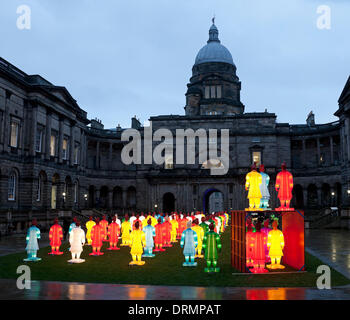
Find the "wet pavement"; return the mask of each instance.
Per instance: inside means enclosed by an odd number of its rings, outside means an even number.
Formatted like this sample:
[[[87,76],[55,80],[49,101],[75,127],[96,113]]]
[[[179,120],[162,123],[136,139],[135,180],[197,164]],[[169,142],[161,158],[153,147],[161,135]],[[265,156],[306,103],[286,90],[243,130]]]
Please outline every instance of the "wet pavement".
[[[25,289],[21,290],[17,289],[15,280],[0,280],[0,300],[92,300],[337,300],[350,298],[350,286],[328,290],[320,290],[309,288],[241,288],[219,287],[191,287],[169,286],[150,286],[128,285],[76,283],[62,282],[32,281],[30,290]]]
[[[0,300],[12,299],[37,300],[90,300],[94,299],[103,300],[152,300],[156,299],[163,300],[218,300],[222,299],[237,300],[331,300],[350,299],[350,286],[340,287],[329,290],[319,290],[315,288],[242,288],[220,287],[192,287],[170,286],[153,286],[77,283],[41,281],[32,281],[30,290],[23,290],[17,289],[16,280],[0,280]],[[305,243],[308,251],[346,276],[350,278],[350,231],[344,230],[305,230]],[[5,237],[0,240],[0,255],[4,255],[24,251],[25,244],[24,235],[16,235],[9,237]],[[39,246],[43,247],[48,245],[48,234],[43,234]]]

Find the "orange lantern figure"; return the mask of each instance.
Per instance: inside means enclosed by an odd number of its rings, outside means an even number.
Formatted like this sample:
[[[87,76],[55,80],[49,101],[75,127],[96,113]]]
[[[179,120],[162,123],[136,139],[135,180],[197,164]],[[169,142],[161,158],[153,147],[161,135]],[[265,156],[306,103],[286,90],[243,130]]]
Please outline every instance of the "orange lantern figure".
[[[164,247],[172,247],[171,242],[172,225],[170,221],[168,216],[165,217],[165,222],[162,224],[164,232]]]
[[[254,163],[251,168],[252,171],[247,174],[246,176],[246,180],[245,189],[250,192],[248,192],[249,206],[250,207],[245,210],[251,211],[249,210],[261,210],[260,207],[260,202],[262,197],[261,193],[260,186],[262,183],[262,178],[261,174],[257,172],[256,164]]]
[[[178,224],[179,222],[178,235],[178,239],[180,239],[184,230],[185,230],[187,225],[187,221],[188,221],[185,215],[183,215],[183,217],[179,219]]]
[[[114,215],[112,222],[108,227],[108,236],[110,244],[110,248],[109,246],[108,250],[121,250],[117,246],[118,241],[120,232],[120,226],[116,222],[116,218]]]
[[[257,222],[255,228],[256,226],[256,232],[251,235],[252,243],[252,256],[253,268],[252,272],[255,273],[264,273],[268,272],[265,268],[265,250],[264,245],[266,238],[263,232],[261,232],[261,223]]]
[[[86,234],[87,244],[90,245],[91,245],[92,240],[91,239],[91,231],[93,227],[96,223],[93,221],[93,217],[91,216],[90,215],[89,220],[86,224],[87,233]]]
[[[165,251],[166,250],[162,248],[164,243],[165,234],[163,226],[161,222],[161,218],[158,218],[158,224],[155,225],[156,236],[155,237],[154,241],[155,245],[155,249],[152,251],[155,252]]]
[[[95,256],[104,255],[102,254],[105,254],[100,251],[103,244],[103,241],[105,238],[104,228],[100,225],[100,221],[99,218],[96,218],[96,225],[94,226],[93,227],[91,231],[92,244],[93,252],[89,254]]]
[[[246,266],[249,267],[253,266],[253,250],[254,242],[253,229],[251,224],[248,224],[247,226],[246,239]]]
[[[141,261],[141,257],[143,253],[143,249],[146,245],[146,237],[144,232],[140,230],[140,223],[136,222],[135,226],[135,230],[132,231],[130,236],[131,238],[131,249],[130,253],[132,257],[132,261],[128,264],[131,265],[144,265],[146,261]]]
[[[272,224],[273,230],[270,231],[268,235],[267,245],[269,249],[269,256],[271,260],[271,264],[266,266],[268,267],[266,268],[273,269],[283,269],[286,267],[280,264],[281,260],[281,258],[283,255],[283,251],[285,243],[284,242],[284,237],[282,231],[281,231],[277,229],[278,225],[278,224],[277,220],[274,220]]]
[[[108,221],[107,222],[106,217],[104,214],[103,217],[99,224],[101,224],[99,225],[103,228],[104,234],[103,242],[104,241],[108,241],[107,237]]]
[[[171,241],[172,243],[176,243],[178,241],[176,240],[177,234],[177,230],[179,226],[177,219],[176,221],[176,217],[174,214],[173,217],[171,221],[170,222],[172,226],[171,235]]]
[[[52,251],[48,254],[55,255],[61,255],[64,253],[59,251],[59,248],[61,245],[63,237],[63,230],[61,226],[59,225],[57,217],[56,219],[55,217],[54,224],[50,229],[49,234],[50,244]]]
[[[279,208],[276,208],[276,211],[292,211],[295,209],[291,208],[290,209],[290,204],[292,197],[293,181],[293,177],[291,173],[286,169],[286,163],[282,163],[282,171],[278,173],[277,177],[276,178],[276,183],[275,188],[277,192],[278,190],[278,197],[280,201],[281,205]]]

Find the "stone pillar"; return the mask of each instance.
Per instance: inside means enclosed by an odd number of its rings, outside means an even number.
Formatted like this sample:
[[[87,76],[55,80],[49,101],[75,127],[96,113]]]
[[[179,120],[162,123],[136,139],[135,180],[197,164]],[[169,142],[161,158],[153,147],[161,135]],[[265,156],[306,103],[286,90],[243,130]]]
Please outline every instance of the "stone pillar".
[[[333,140],[333,136],[330,136],[329,140],[330,144],[330,157],[331,165],[335,164],[334,163],[334,155]]]
[[[304,204],[304,208],[307,208],[308,204],[308,195],[307,188],[303,188],[303,196]]]
[[[123,204],[122,202],[123,210],[126,208],[127,192],[126,190],[122,189],[122,198]]]
[[[50,149],[51,131],[51,113],[49,110],[46,115],[46,126],[45,143],[45,159],[49,160],[50,158]]]
[[[113,209],[113,189],[110,189],[108,192],[108,209]]]
[[[4,150],[5,152],[9,152],[10,133],[11,121],[9,112],[8,101],[10,98],[10,96],[6,90],[5,105],[4,119],[3,124],[4,122],[3,131],[3,138]]]
[[[30,142],[31,140],[30,154],[31,156],[35,156],[36,154],[35,147],[36,149],[36,142],[37,124],[37,116],[38,110],[37,106],[33,106],[32,109],[32,118],[33,116],[32,125],[31,137]]]
[[[302,141],[302,163],[303,167],[307,167],[307,162],[306,147],[306,141],[304,138]]]
[[[65,118],[61,117],[59,119],[59,129],[58,150],[58,162],[61,163],[63,162],[63,129],[64,119]]]
[[[350,122],[349,118],[346,118],[345,123],[345,129],[346,139],[347,155],[347,159],[346,157],[345,161],[349,161],[350,159],[350,135],[349,122]]]
[[[109,145],[109,170],[112,170],[113,168],[113,143],[110,142]]]
[[[320,138],[317,138],[317,153],[318,159],[317,164],[320,165],[321,152],[320,151]]]
[[[74,164],[74,154],[75,142],[74,131],[74,127],[76,122],[74,122],[72,121],[70,125],[70,138],[69,155],[69,162],[70,166],[73,166]]]
[[[317,202],[318,206],[322,206],[322,192],[321,188],[317,187],[317,198],[318,196]]]
[[[97,141],[96,148],[96,169],[100,168],[100,143],[101,142]]]

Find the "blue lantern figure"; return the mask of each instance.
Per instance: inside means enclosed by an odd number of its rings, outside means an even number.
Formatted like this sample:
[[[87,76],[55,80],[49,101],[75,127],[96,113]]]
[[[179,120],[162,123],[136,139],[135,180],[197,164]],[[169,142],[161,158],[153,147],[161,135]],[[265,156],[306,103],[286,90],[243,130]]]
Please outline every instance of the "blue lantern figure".
[[[149,218],[147,222],[149,224],[143,228],[143,232],[145,233],[146,239],[146,245],[144,249],[144,254],[141,256],[144,257],[155,257],[155,254],[153,254],[154,242],[154,237],[156,236],[156,232],[155,227],[152,226],[152,219]]]
[[[42,259],[37,257],[37,252],[39,249],[38,243],[38,239],[40,239],[40,231],[38,227],[37,226],[37,222],[35,219],[32,221],[32,225],[28,230],[26,238],[26,244],[27,244],[25,249],[27,252],[27,258],[23,260],[26,261],[39,261]]]
[[[270,179],[269,175],[265,173],[265,168],[263,164],[261,164],[259,168],[261,176],[262,176],[262,182],[260,186],[260,189],[262,197],[260,201],[260,208],[266,210],[268,210],[269,205],[270,195],[268,188],[270,180]]]
[[[185,261],[182,266],[186,266],[193,267],[197,266],[197,262],[193,261],[195,260],[196,248],[198,244],[198,240],[197,233],[193,230],[191,229],[192,223],[193,222],[189,221],[187,223],[187,229],[183,231],[180,242],[181,248],[185,248],[184,249],[183,253],[185,257]]]

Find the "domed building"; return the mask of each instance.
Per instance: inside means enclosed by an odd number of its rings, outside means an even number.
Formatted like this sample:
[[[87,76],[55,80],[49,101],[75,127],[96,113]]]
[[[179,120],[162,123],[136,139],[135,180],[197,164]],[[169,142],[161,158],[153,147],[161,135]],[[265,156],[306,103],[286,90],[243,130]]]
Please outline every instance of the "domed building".
[[[103,211],[116,213],[159,211],[164,212],[201,210],[206,212],[247,208],[247,195],[244,187],[245,177],[253,163],[264,164],[270,179],[271,208],[279,206],[274,183],[283,161],[294,176],[294,184],[292,206],[306,210],[307,214],[315,209],[318,214],[331,206],[342,208],[344,213],[350,205],[350,77],[339,99],[339,108],[335,113],[339,121],[318,125],[312,112],[308,116],[305,124],[294,125],[276,122],[276,115],[267,111],[247,113],[240,97],[241,85],[231,53],[220,41],[218,29],[214,23],[210,28],[208,42],[196,56],[186,94],[185,114],[179,115],[160,115],[149,119],[152,126],[144,128],[136,118],[132,118],[131,127],[142,137],[142,157],[129,164],[122,162],[121,153],[127,143],[122,137],[128,128],[105,129],[100,119],[89,120],[86,113],[64,87],[57,86],[37,75],[28,75],[0,57],[0,230],[12,225],[19,231],[24,229],[31,218],[36,217],[43,225],[59,213],[60,217],[78,215],[82,218]],[[159,141],[146,142],[144,137],[153,135],[160,128],[175,136],[164,143],[174,147],[171,154],[162,154],[164,162],[157,164],[145,153],[159,145]],[[182,132],[186,161],[178,161],[177,131]],[[198,147],[198,137],[204,135],[210,153],[204,153]],[[226,149],[222,149],[223,133],[226,129],[229,141]],[[212,174],[212,168],[223,169],[225,174]],[[189,160],[189,151],[195,147],[194,158]],[[196,137],[191,141],[187,135],[192,130]],[[227,162],[221,160],[223,155],[227,155]],[[211,133],[216,130],[217,136]]]

